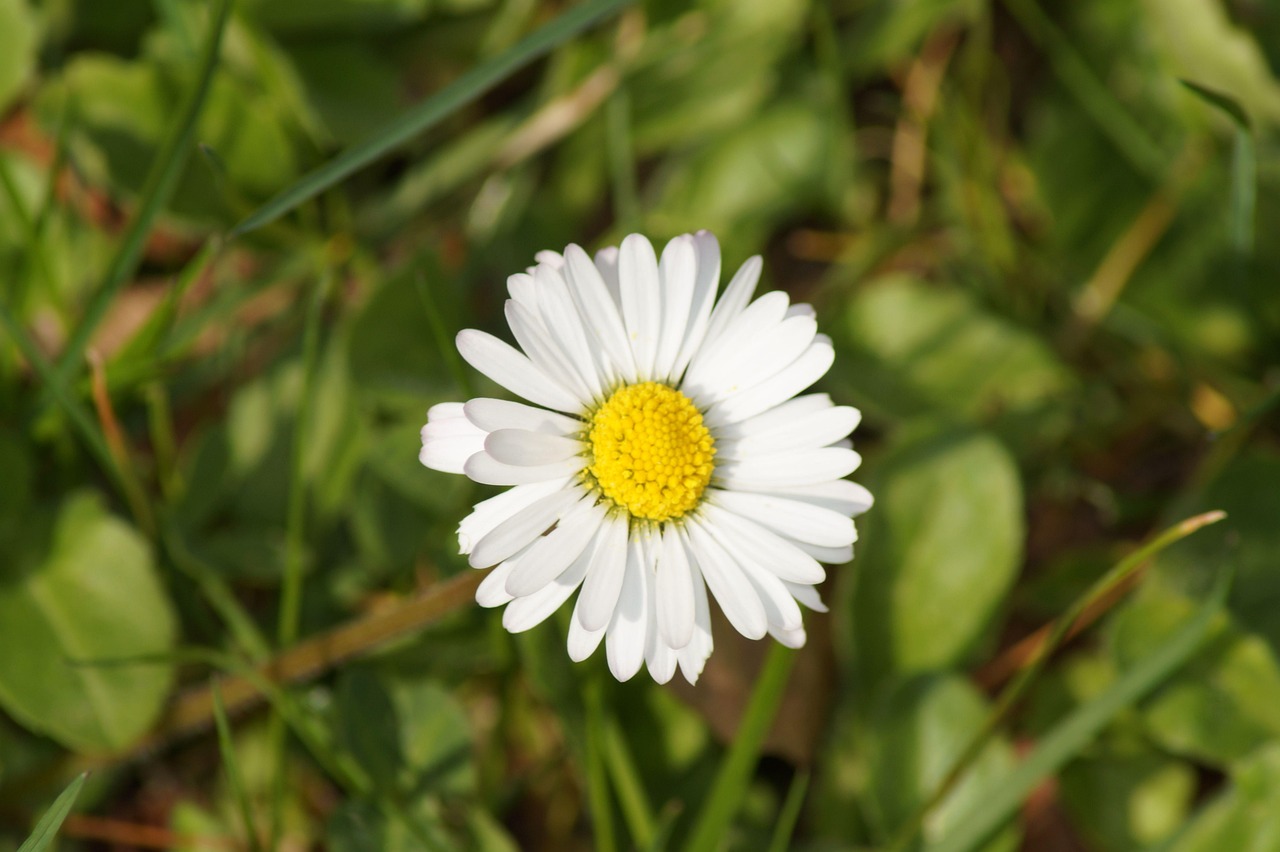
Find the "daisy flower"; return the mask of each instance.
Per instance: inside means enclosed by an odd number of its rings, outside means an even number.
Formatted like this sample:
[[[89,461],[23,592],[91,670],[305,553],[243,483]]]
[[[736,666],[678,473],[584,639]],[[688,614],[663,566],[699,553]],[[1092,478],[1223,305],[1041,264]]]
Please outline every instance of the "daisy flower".
[[[537,254],[537,266],[509,278],[505,316],[519,348],[480,330],[461,331],[457,348],[468,364],[530,404],[489,398],[439,404],[429,409],[420,458],[426,467],[509,489],[478,504],[458,527],[459,546],[474,568],[493,568],[476,592],[482,607],[506,606],[502,624],[514,633],[539,625],[578,591],[569,628],[568,651],[573,661],[585,660],[604,640],[609,667],[618,680],[628,680],[645,664],[654,679],[665,684],[677,669],[695,683],[713,647],[708,590],[734,629],[753,640],[768,634],[795,648],[806,641],[800,607],[825,611],[815,586],[826,577],[822,564],[850,561],[856,535],[852,518],[873,503],[868,490],[844,478],[861,463],[848,438],[861,418],[856,408],[834,405],[826,394],[798,395],[828,371],[834,361],[830,338],[818,333],[814,310],[775,290],[752,301],[761,270],[760,257],[748,259],[717,299],[721,265],[718,241],[705,231],[672,239],[658,258],[647,238],[635,234],[591,257],[579,246]]]

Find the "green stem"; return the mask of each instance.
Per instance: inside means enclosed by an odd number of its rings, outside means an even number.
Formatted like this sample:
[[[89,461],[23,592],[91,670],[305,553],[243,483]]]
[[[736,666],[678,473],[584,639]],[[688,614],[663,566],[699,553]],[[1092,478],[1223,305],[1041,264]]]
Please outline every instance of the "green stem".
[[[604,759],[615,789],[623,815],[626,821],[636,848],[645,849],[651,846],[656,830],[656,824],[652,808],[616,717],[610,716],[604,722],[603,737]]]
[[[586,717],[586,760],[587,790],[593,828],[593,846],[599,852],[616,852],[612,807],[609,796],[604,753],[603,689],[598,677],[592,677],[587,684],[584,697]]]
[[[708,797],[704,803],[686,848],[692,852],[710,852],[722,846],[727,831],[740,808],[752,778],[765,738],[782,699],[796,655],[782,645],[774,643],[770,649],[757,683],[728,753],[723,760]]]

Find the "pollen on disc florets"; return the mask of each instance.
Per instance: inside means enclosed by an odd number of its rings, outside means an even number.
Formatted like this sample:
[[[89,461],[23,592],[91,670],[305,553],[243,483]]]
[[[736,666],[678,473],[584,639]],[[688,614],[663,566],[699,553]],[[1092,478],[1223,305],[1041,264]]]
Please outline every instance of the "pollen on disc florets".
[[[697,506],[714,470],[715,443],[697,408],[683,393],[663,383],[647,382],[621,387],[592,416],[589,435],[593,460],[588,469],[604,495],[633,516],[660,522],[682,517]]]

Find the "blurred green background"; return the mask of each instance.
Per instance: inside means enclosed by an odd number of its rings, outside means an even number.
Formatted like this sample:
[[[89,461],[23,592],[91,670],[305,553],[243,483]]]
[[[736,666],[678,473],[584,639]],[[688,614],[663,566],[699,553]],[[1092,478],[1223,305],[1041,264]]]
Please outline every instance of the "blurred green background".
[[[1280,288],[1280,5],[1263,0],[734,0],[556,3],[527,0],[0,0],[0,847],[13,848],[78,771],[92,769],[57,849],[685,849],[720,790],[730,827],[714,837],[726,849],[1280,850]],[[455,330],[472,325],[501,333],[505,278],[543,249],[614,244],[632,230],[659,240],[701,227],[719,235],[728,271],[759,252],[767,285],[813,303],[839,354],[821,389],[866,415],[855,441],[877,504],[862,522],[856,562],[829,572],[830,616],[814,616],[760,762],[747,744],[735,789],[725,762],[765,649],[718,625],[716,653],[697,689],[609,681],[601,656],[576,666],[565,656],[563,619],[513,638],[473,603],[453,529],[484,488],[423,469],[415,458],[427,406],[480,391],[450,348]],[[435,602],[403,636],[355,639],[355,659],[323,660],[260,708],[218,713],[203,687],[359,620],[376,625],[417,601]],[[1000,717],[990,716],[1002,689],[1031,656],[1022,640],[1087,599],[1090,620]],[[1099,600],[1085,591],[1147,536],[1210,508],[1230,516],[1169,549]],[[919,809],[988,717],[994,734],[914,834]],[[271,220],[232,230],[279,193],[293,191]],[[1224,606],[1210,592],[1225,573],[1234,578]],[[350,168],[314,177],[346,151]]]

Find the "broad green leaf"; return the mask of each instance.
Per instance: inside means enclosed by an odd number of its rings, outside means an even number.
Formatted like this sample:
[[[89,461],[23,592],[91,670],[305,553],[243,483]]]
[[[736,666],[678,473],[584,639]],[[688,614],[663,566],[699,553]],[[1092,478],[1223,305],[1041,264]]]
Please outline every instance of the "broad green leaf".
[[[93,661],[163,654],[173,647],[175,628],[173,609],[155,570],[149,545],[132,527],[106,512],[95,494],[79,492],[65,500],[45,559],[34,563],[0,565],[0,647],[23,651],[0,655],[0,705],[24,725],[80,752],[110,750],[126,746],[153,723],[169,690],[173,667],[166,663],[92,665]]]
[[[862,523],[864,547],[858,556],[852,627],[859,659],[872,677],[945,668],[962,663],[989,635],[1021,562],[1023,533],[1021,486],[1015,466],[1003,446],[988,435],[963,429],[916,433],[899,444],[880,462],[872,489],[878,501]]]
[[[1280,743],[1273,743],[1253,754],[1233,769],[1231,786],[1221,795],[1203,808],[1175,841],[1160,848],[1162,852],[1220,852],[1227,849],[1236,852],[1268,852],[1280,847]]]
[[[4,114],[35,66],[36,50],[38,45],[36,21],[32,11],[26,0],[0,0],[0,115]]]
[[[1255,120],[1275,124],[1280,122],[1280,87],[1257,42],[1248,30],[1233,24],[1225,8],[1213,0],[1144,0],[1141,4],[1154,41],[1166,54],[1176,76],[1193,80],[1206,87],[1230,94]]]
[[[867,764],[866,790],[871,815],[880,835],[891,838],[939,783],[982,724],[990,708],[978,691],[959,676],[926,676],[900,683],[874,703],[861,736]],[[988,793],[1013,766],[1013,751],[1004,739],[995,739],[985,748],[963,780],[926,821],[923,834],[926,841],[944,838],[955,824],[958,815],[980,804]],[[993,850],[1011,850],[1017,847],[1017,833],[1009,830],[983,848]]]
[[[849,306],[847,328],[849,343],[859,357],[870,356],[870,376],[864,381],[861,368],[852,374],[860,396],[870,396],[870,404],[892,415],[903,416],[936,410],[965,419],[987,419],[1005,412],[1026,412],[1053,405],[1073,383],[1069,373],[1038,336],[984,310],[969,293],[955,287],[939,288],[901,275],[881,279],[858,293]]]
[[[1269,645],[1258,636],[1244,633],[1225,620],[1217,626],[1212,641],[1144,707],[1143,716],[1150,736],[1167,750],[1223,767],[1248,755],[1263,743],[1280,737],[1280,718],[1275,711],[1280,705],[1280,668]],[[1153,583],[1114,622],[1111,638],[1114,652],[1121,667],[1153,651],[1193,608],[1192,600]]]
[[[1184,822],[1196,792],[1196,773],[1191,765],[1168,757],[1152,749],[1132,746],[1127,750],[1116,748],[1095,755],[1092,750],[1065,766],[1059,778],[1062,799],[1074,822],[1092,842],[1091,847],[1103,852],[1138,849],[1168,838]]]

